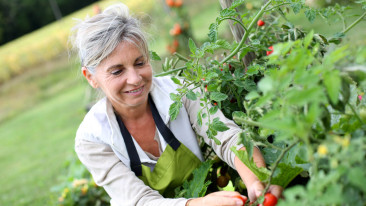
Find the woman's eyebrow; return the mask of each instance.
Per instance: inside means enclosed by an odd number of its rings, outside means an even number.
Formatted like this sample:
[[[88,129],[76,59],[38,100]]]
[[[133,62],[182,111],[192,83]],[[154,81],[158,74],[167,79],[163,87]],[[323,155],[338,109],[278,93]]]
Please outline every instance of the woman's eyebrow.
[[[123,68],[124,67],[123,64],[115,64],[117,65],[113,65],[107,68],[106,71],[110,71],[110,70],[118,68]]]
[[[145,58],[144,57],[142,54],[141,56],[137,57],[135,61],[135,62],[141,59],[141,58]]]

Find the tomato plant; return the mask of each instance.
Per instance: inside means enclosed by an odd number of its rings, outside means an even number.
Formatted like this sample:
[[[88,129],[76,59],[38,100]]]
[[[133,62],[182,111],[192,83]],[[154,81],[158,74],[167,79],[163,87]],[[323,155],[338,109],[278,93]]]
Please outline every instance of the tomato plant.
[[[366,100],[362,96],[366,89],[366,49],[340,46],[342,38],[366,16],[365,12],[350,23],[346,23],[344,11],[350,8],[337,5],[320,9],[309,8],[303,1],[291,0],[268,0],[264,5],[256,7],[254,3],[246,3],[244,13],[238,12],[241,5],[245,4],[244,0],[235,0],[231,6],[222,10],[214,23],[210,25],[208,34],[209,40],[199,45],[191,39],[187,42],[191,53],[188,58],[176,53],[174,64],[164,64],[164,73],[158,75],[171,75],[172,80],[179,85],[178,93],[169,95],[174,102],[170,107],[170,115],[173,121],[182,106],[181,99],[184,95],[188,99],[200,101],[202,106],[197,115],[198,124],[202,124],[204,118],[207,123],[207,135],[220,145],[220,141],[214,136],[228,129],[215,115],[219,108],[226,117],[233,120],[241,127],[242,131],[238,136],[241,144],[245,146],[246,151],[232,150],[247,167],[263,182],[267,185],[263,194],[267,193],[270,183],[287,187],[296,177],[305,177],[306,181],[287,188],[284,193],[285,199],[279,201],[279,205],[295,205],[300,202],[304,205],[362,205],[366,200],[366,137],[366,128],[364,111]],[[224,164],[216,160],[206,164],[194,174],[194,178],[176,192],[182,196],[191,197],[205,194],[219,188],[211,183],[221,176],[216,172]],[[336,19],[344,24],[342,31],[329,37],[310,31],[305,31],[292,24],[286,16],[290,11],[296,14],[302,12],[311,23],[318,15],[330,21]],[[239,42],[233,42],[219,38],[218,29],[222,22],[232,20],[245,31]],[[254,145],[261,149],[267,164],[267,168],[258,168],[252,158]],[[245,193],[235,172],[229,168],[232,183],[235,190]],[[256,30],[256,24],[265,14],[266,26]],[[366,10],[366,0],[359,0],[352,4]],[[208,147],[203,146],[203,153],[210,157],[215,157]],[[184,66],[176,68],[178,61],[184,62]],[[255,57],[246,62],[249,53]],[[191,185],[202,185],[197,188]]]

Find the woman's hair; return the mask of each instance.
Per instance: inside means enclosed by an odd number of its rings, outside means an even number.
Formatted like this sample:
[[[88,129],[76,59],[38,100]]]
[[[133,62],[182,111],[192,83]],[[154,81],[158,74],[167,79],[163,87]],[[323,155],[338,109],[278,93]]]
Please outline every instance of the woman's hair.
[[[79,57],[81,61],[81,65],[89,70],[93,75],[95,72],[95,68],[99,65],[101,61],[108,57],[121,42],[127,42],[135,44],[148,61],[149,57],[148,47],[145,34],[142,30],[140,21],[130,15],[128,7],[122,3],[118,3],[107,8],[101,13],[89,18],[87,18],[83,21],[81,20],[77,25],[73,27],[71,39],[73,46],[78,52]]]

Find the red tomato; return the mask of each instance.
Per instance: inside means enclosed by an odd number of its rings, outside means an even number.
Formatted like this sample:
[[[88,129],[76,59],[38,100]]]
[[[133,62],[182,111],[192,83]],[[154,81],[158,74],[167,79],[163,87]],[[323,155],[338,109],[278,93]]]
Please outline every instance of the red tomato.
[[[173,7],[175,3],[173,0],[166,0],[166,4],[170,7]]]
[[[237,195],[233,197],[241,200],[242,200],[243,204],[244,205],[247,200],[247,197],[239,195]]]
[[[265,22],[262,20],[258,20],[257,23],[258,27],[259,25],[260,27],[265,25]]]
[[[266,195],[265,193],[265,198],[263,204],[265,206],[275,206],[277,203],[277,198],[271,193],[267,193]]]
[[[266,51],[267,56],[273,53],[273,46],[271,46],[267,48],[271,50],[272,51]]]
[[[176,0],[175,5],[174,3],[175,7],[181,7],[183,3],[183,0]]]

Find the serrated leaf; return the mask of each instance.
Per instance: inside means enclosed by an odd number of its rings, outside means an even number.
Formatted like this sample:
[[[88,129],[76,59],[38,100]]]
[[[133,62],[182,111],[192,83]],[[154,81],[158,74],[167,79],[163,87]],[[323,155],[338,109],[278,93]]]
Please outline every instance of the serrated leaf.
[[[235,16],[237,13],[234,9],[228,8],[224,9],[220,12],[220,18],[231,17],[231,16]]]
[[[260,168],[256,166],[256,165],[253,160],[254,159],[250,159],[247,152],[245,151],[240,150],[236,150],[236,147],[231,147],[231,149],[240,160],[255,174],[260,181],[265,181],[269,178],[270,174],[270,171],[267,169],[263,167]]]
[[[218,25],[216,23],[212,23],[209,27],[209,31],[208,35],[209,39],[211,42],[215,42],[217,41],[218,31]]]
[[[303,169],[299,167],[292,167],[291,165],[283,163],[279,163],[274,174],[271,184],[275,185],[279,185],[283,187],[284,188],[298,175],[303,171]]]
[[[150,57],[151,60],[156,61],[160,61],[161,59],[159,55],[155,52],[153,51],[149,51]]]
[[[341,87],[341,79],[339,75],[339,71],[338,70],[334,70],[329,72],[328,72],[324,75],[323,80],[323,82],[327,90],[328,94],[329,97],[333,104],[337,104],[338,102],[338,98]]]
[[[314,35],[314,31],[312,30],[311,30],[304,39],[304,47],[307,48],[308,48],[308,47],[312,41]]]
[[[211,115],[217,114],[215,113],[218,111],[218,107],[216,106],[212,107],[209,109],[210,116]]]
[[[179,102],[174,102],[174,103],[170,105],[169,112],[170,118],[172,121],[176,119],[179,113],[181,106],[182,108],[182,104],[179,100]]]
[[[308,8],[307,10],[306,8],[305,15],[310,22],[313,23],[316,17],[316,11],[312,9]]]
[[[185,195],[183,196],[186,198],[194,198],[201,197],[205,196],[207,189],[207,188],[211,183],[210,181],[206,181],[207,176],[213,164],[211,160],[210,160],[203,162],[199,167],[192,171],[193,175],[193,176],[192,180],[188,181],[187,180],[183,183],[183,187],[186,191]]]
[[[187,98],[194,101],[197,100],[197,97],[195,93],[191,90],[189,90],[186,95]]]
[[[227,50],[231,49],[231,46],[229,42],[223,39],[220,39],[215,42],[215,43],[217,46],[217,48],[227,49]]]
[[[197,122],[200,127],[202,126],[202,109],[200,109],[197,113]]]
[[[302,7],[302,4],[298,2],[294,3],[292,3],[291,6],[293,10],[294,13],[297,14],[299,13]]]
[[[192,39],[190,37],[189,42],[189,47],[192,54],[196,54],[197,49],[196,45]]]
[[[245,0],[236,0],[231,4],[230,9],[233,9],[239,6],[245,2]]]
[[[222,132],[228,130],[230,129],[221,121],[220,121],[219,117],[215,117],[217,118],[214,118],[211,124],[213,129],[216,129],[214,130]]]
[[[228,98],[228,97],[227,95],[220,92],[212,92],[210,95],[210,99],[214,101],[219,102],[224,100]]]
[[[244,146],[248,154],[249,159],[252,160],[253,151],[254,147],[254,145],[250,138],[245,136],[245,133],[243,132],[241,132],[239,138],[240,136],[240,139]]]
[[[232,114],[233,119],[236,124],[241,125],[245,124],[245,120],[247,116],[244,112],[240,111],[234,111]]]
[[[180,101],[180,96],[174,93],[170,93],[170,99],[174,101]]]
[[[183,85],[181,83],[176,77],[172,76],[171,75],[171,79],[175,84],[179,85]]]

